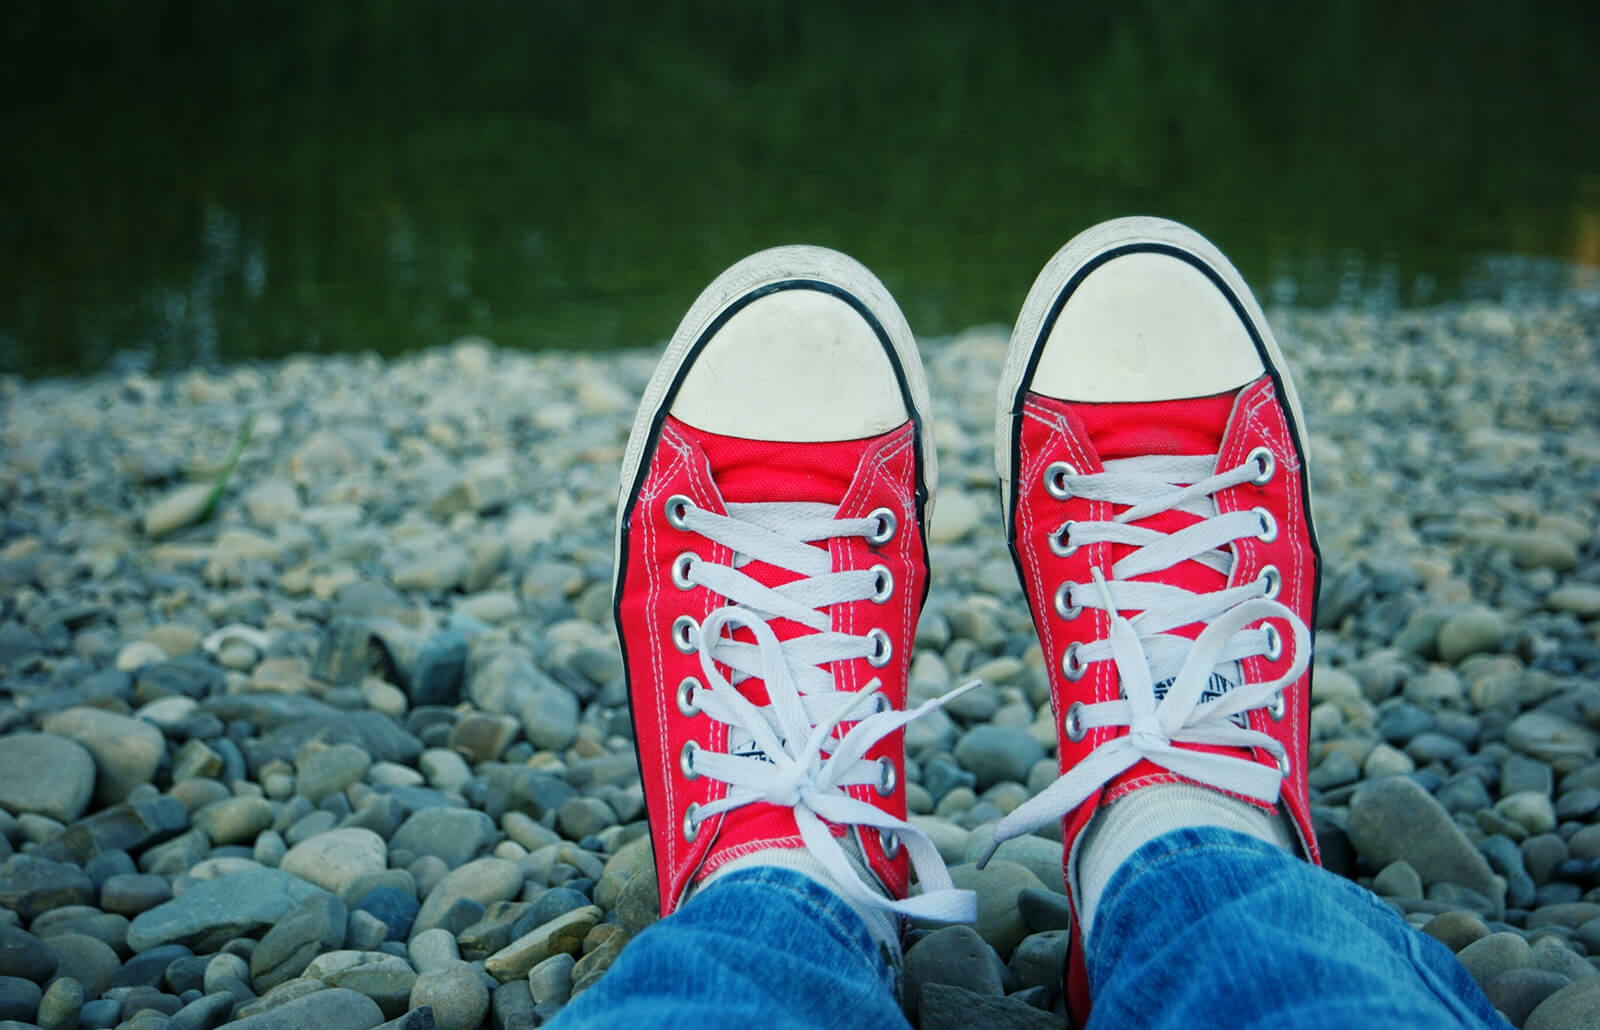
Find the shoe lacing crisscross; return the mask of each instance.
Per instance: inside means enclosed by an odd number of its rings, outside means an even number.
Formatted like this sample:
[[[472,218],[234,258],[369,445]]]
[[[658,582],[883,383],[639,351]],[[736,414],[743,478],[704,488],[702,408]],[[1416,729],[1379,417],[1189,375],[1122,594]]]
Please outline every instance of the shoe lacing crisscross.
[[[1071,681],[1080,678],[1092,662],[1113,660],[1119,679],[1121,698],[1097,703],[1074,702],[1065,714],[1065,732],[1074,742],[1099,727],[1128,727],[1129,733],[1106,742],[1044,790],[999,821],[993,846],[1061,818],[1142,758],[1195,782],[1265,803],[1277,803],[1290,760],[1285,748],[1270,735],[1242,725],[1241,713],[1261,707],[1281,718],[1283,689],[1300,678],[1310,661],[1310,631],[1296,613],[1277,600],[1281,577],[1270,565],[1252,582],[1201,594],[1167,583],[1134,581],[1191,559],[1227,576],[1234,560],[1228,545],[1244,537],[1275,538],[1277,523],[1266,509],[1218,513],[1215,493],[1247,482],[1266,483],[1276,467],[1270,452],[1261,447],[1236,468],[1213,474],[1214,457],[1153,455],[1105,461],[1103,473],[1082,475],[1062,461],[1047,468],[1044,487],[1057,499],[1076,497],[1127,506],[1111,520],[1065,522],[1051,537],[1050,548],[1062,557],[1085,545],[1107,542],[1134,548],[1111,567],[1109,579],[1097,568],[1090,584],[1062,583],[1055,595],[1056,615],[1072,620],[1084,609],[1104,610],[1111,616],[1107,639],[1067,646],[1061,674]],[[1283,618],[1293,631],[1293,660],[1283,676],[1260,683],[1236,682],[1233,663],[1252,656],[1281,657],[1283,642],[1272,624],[1246,628],[1266,617]],[[1200,517],[1200,521],[1169,534],[1134,524],[1173,509]],[[1266,750],[1278,760],[1276,769],[1240,756],[1184,748],[1183,744]],[[1193,640],[1168,631],[1196,622],[1205,626]],[[1140,612],[1129,619],[1123,608]]]
[[[734,551],[732,566],[719,565],[688,552],[673,563],[678,586],[701,585],[732,602],[711,612],[699,627],[685,626],[683,644],[698,649],[705,683],[683,702],[730,727],[729,754],[691,746],[685,750],[682,772],[728,783],[727,796],[689,809],[682,830],[690,840],[705,819],[758,801],[792,809],[804,844],[852,903],[953,922],[976,919],[976,895],[955,888],[933,842],[915,826],[845,792],[846,787],[871,784],[886,795],[895,788],[893,764],[866,760],[865,753],[887,735],[976,684],[970,684],[910,711],[893,710],[876,677],[857,692],[837,690],[826,663],[862,658],[879,667],[891,659],[892,641],[882,629],[859,636],[832,631],[827,606],[866,600],[886,601],[896,587],[888,567],[834,572],[828,549],[813,542],[859,536],[883,544],[896,531],[893,516],[884,508],[866,518],[837,519],[835,506],[801,502],[727,504],[727,515],[717,515],[676,496],[666,504],[672,523]],[[898,902],[870,884],[823,821],[875,829],[889,845],[905,847],[923,892]],[[752,560],[799,574],[802,578],[771,588],[739,570]],[[757,707],[735,685],[751,677],[763,680],[770,703]],[[780,640],[768,622],[784,618],[816,631]],[[754,636],[754,644],[732,639],[731,631],[743,628]],[[850,720],[859,720],[838,738],[835,731]],[[717,663],[732,670],[725,678]]]

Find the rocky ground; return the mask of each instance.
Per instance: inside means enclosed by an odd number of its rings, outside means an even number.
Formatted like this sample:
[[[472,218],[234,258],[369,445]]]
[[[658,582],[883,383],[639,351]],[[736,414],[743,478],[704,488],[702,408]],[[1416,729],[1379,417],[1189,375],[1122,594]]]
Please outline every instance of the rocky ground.
[[[656,355],[526,355],[468,342],[408,359],[304,358],[228,371],[0,385],[0,1021],[51,1028],[369,1027],[530,1028],[595,981],[655,912],[655,891],[608,595],[616,472],[634,404]],[[1449,308],[1385,316],[1285,313],[1276,321],[1305,402],[1325,573],[1316,640],[1311,777],[1326,865],[1374,890],[1416,926],[1448,943],[1512,1023],[1534,1030],[1600,1026],[1600,537],[1600,310],[1577,301],[1562,309]],[[1061,1026],[1060,972],[1067,931],[1058,842],[1030,836],[1006,845],[982,873],[971,865],[994,821],[1054,776],[1054,747],[1039,651],[1003,544],[991,462],[991,403],[1005,339],[984,331],[926,343],[944,482],[932,531],[935,584],[917,636],[913,698],[980,676],[987,685],[909,728],[908,801],[963,883],[981,894],[977,927],[911,931],[907,1010],[920,1027]],[[201,521],[213,479],[251,415],[251,435],[211,520]]]

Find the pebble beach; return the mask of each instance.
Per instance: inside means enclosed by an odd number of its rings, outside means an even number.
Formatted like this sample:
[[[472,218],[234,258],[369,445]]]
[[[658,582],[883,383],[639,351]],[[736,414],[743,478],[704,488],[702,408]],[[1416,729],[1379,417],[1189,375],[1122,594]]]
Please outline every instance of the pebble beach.
[[[610,598],[617,474],[631,419],[658,352],[522,353],[471,338],[409,357],[304,356],[219,370],[0,383],[0,1028],[210,1030],[536,1028],[597,981],[657,912],[656,888]],[[1512,1025],[1530,1030],[1600,1028],[1600,305],[1581,297],[1533,308],[1463,305],[1390,313],[1275,311],[1272,320],[1300,391],[1324,572],[1315,630],[1309,779],[1324,862],[1448,945]],[[1063,1027],[1062,966],[1070,934],[1058,829],[1009,841],[978,871],[994,823],[1057,776],[1045,668],[1003,536],[992,458],[993,394],[1007,344],[1001,328],[924,341],[941,475],[930,538],[933,576],[910,674],[913,705],[976,677],[984,684],[907,728],[907,803],[962,885],[979,892],[975,927],[913,926],[906,939],[904,1007],[914,1027]]]

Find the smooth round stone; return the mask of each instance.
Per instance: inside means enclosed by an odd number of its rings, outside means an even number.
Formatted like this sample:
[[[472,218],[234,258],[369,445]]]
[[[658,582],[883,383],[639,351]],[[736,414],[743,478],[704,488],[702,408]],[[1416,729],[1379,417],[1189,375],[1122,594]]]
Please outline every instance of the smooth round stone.
[[[93,795],[96,775],[94,759],[84,747],[67,737],[49,734],[19,733],[0,738],[0,807],[15,814],[35,813],[65,823],[73,822],[83,813]]]
[[[1506,743],[1524,754],[1550,762],[1559,769],[1569,769],[1594,760],[1600,744],[1600,733],[1545,712],[1535,711],[1521,714],[1506,727],[1505,735]]]
[[[227,1024],[230,1030],[302,1030],[312,1027],[322,1030],[370,1030],[385,1021],[385,1013],[374,1000],[356,991],[348,989],[325,989],[289,1000],[280,1005]]]
[[[557,824],[562,833],[571,840],[578,841],[597,834],[618,822],[616,814],[602,799],[578,797],[569,799],[559,808]]]
[[[448,792],[458,790],[472,778],[471,769],[460,755],[453,751],[443,748],[431,748],[422,752],[419,761],[419,768],[429,784],[439,790]]]
[[[1415,770],[1415,762],[1404,752],[1388,744],[1379,743],[1370,751],[1362,767],[1363,775],[1369,780],[1377,780],[1385,777],[1400,776]]]
[[[409,1005],[412,1009],[425,1005],[431,1007],[439,1030],[473,1030],[480,1025],[489,1008],[490,997],[484,982],[472,968],[463,962],[451,968],[426,972],[417,977],[410,994]]]
[[[83,746],[92,756],[97,770],[95,798],[99,804],[108,805],[124,800],[133,789],[152,780],[165,753],[166,744],[160,730],[150,723],[95,708],[78,707],[69,709],[46,718],[43,727],[47,733],[70,738]]]
[[[1530,949],[1530,958],[1533,966],[1562,976],[1570,980],[1596,974],[1595,969],[1580,955],[1559,938],[1552,935],[1544,935],[1534,940]]]
[[[395,941],[404,940],[408,937],[420,905],[412,893],[393,886],[379,886],[367,892],[356,906],[357,910],[371,915],[380,920],[387,928],[386,940]]]
[[[1004,994],[1000,965],[994,951],[978,933],[969,926],[957,925],[935,930],[920,940],[906,953],[904,963],[904,1006],[909,1017],[914,1020],[918,1018],[926,984],[943,984],[959,986],[980,994],[999,996]]]
[[[1396,861],[1386,866],[1374,876],[1372,886],[1373,891],[1384,897],[1415,899],[1423,897],[1423,885],[1420,877],[1415,868],[1405,861]]]
[[[113,981],[112,989],[139,986],[158,988],[163,982],[167,969],[173,961],[192,956],[190,949],[181,945],[165,945],[142,952],[132,957],[121,967]]]
[[[1489,898],[1498,895],[1497,882],[1487,863],[1439,803],[1414,781],[1403,777],[1392,777],[1372,783],[1357,792],[1351,802],[1347,830],[1351,843],[1363,858],[1379,868],[1402,859],[1419,872],[1425,885],[1445,881],[1461,884]]]
[[[1481,987],[1506,970],[1528,967],[1531,961],[1529,943],[1519,934],[1503,930],[1468,944],[1457,953],[1457,958]]]
[[[396,851],[408,851],[416,855],[432,855],[441,859],[451,868],[456,868],[468,862],[490,846],[498,835],[494,821],[483,812],[464,808],[426,808],[414,813],[405,820],[390,840],[389,847]]]
[[[379,952],[361,952],[341,950],[328,952],[318,956],[308,965],[303,974],[305,978],[320,980],[330,987],[353,989],[374,1000],[388,1018],[395,1018],[407,1011],[407,1002],[418,975],[404,958]]]
[[[1042,987],[1052,996],[1061,993],[1062,973],[1073,936],[1067,931],[1049,931],[1032,934],[1021,942],[1013,953],[1009,966],[1017,982],[1024,987]]]
[[[115,668],[131,673],[145,666],[166,660],[169,656],[162,647],[152,641],[142,640],[128,643],[120,649],[115,660]]]
[[[496,858],[478,859],[450,872],[429,892],[415,919],[414,928],[418,930],[430,929],[440,925],[445,915],[458,900],[468,899],[482,906],[514,898],[521,891],[524,877],[519,864]]]
[[[325,889],[337,893],[359,876],[382,871],[387,867],[387,848],[382,838],[371,830],[357,828],[334,829],[309,838],[289,849],[280,862],[278,868]]]
[[[441,928],[434,928],[417,933],[407,945],[409,957],[413,966],[421,973],[436,972],[451,968],[461,960],[459,949],[454,935]]]
[[[1504,616],[1495,610],[1480,606],[1472,606],[1448,617],[1439,628],[1436,645],[1440,658],[1447,663],[1454,664],[1471,655],[1482,652],[1498,650],[1509,632],[1509,628]]]
[[[13,1020],[23,1023],[32,1023],[35,1019],[43,991],[39,985],[30,980],[17,977],[0,976],[0,1020]]]
[[[253,842],[256,836],[273,824],[273,813],[270,803],[263,798],[237,797],[204,806],[192,815],[193,826],[205,831],[215,845],[222,845]]]
[[[1519,824],[1531,835],[1552,831],[1557,823],[1555,810],[1548,796],[1542,793],[1530,791],[1522,791],[1502,798],[1493,808],[1496,813]]]
[[[571,997],[573,971],[576,963],[576,957],[566,953],[561,953],[549,957],[535,965],[528,973],[527,986],[532,999],[536,1004],[565,1004]]]
[[[1590,976],[1572,983],[1551,994],[1531,1013],[1523,1026],[1523,1030],[1600,1030],[1600,976]]]
[[[63,977],[55,979],[45,990],[38,1007],[37,1022],[43,1030],[71,1030],[77,1026],[81,1011],[87,999],[82,985],[72,978]]]
[[[1554,611],[1569,612],[1585,619],[1600,617],[1600,586],[1574,583],[1564,585],[1550,592],[1545,599],[1545,606]]]
[[[1442,913],[1432,918],[1421,928],[1423,932],[1442,942],[1454,952],[1458,952],[1469,944],[1488,936],[1491,932],[1483,919],[1474,913],[1458,910]]]
[[[46,942],[58,960],[57,975],[74,979],[82,985],[88,998],[98,998],[110,987],[122,961],[111,946],[96,938],[81,934],[72,933],[49,937]]]
[[[56,974],[57,958],[44,941],[19,927],[0,925],[0,976],[17,977],[43,984]]]
[[[381,920],[367,912],[354,911],[349,914],[344,946],[353,950],[378,950],[383,943],[389,939],[389,927]]]
[[[1025,729],[980,725],[968,730],[955,745],[955,756],[962,766],[976,776],[978,789],[983,790],[1003,781],[1025,782],[1033,764],[1045,757],[1045,751]]]
[[[1026,867],[1017,863],[998,859],[990,861],[981,871],[972,863],[965,863],[952,867],[950,871],[955,887],[977,891],[978,916],[973,928],[1005,961],[1020,941],[1028,935],[1029,928],[1023,919],[1016,901],[1019,891],[1031,888],[1044,888],[1038,877]]]
[[[360,781],[372,764],[372,758],[362,747],[347,743],[340,743],[311,752],[299,761],[296,782],[296,791],[315,803]]]
[[[207,962],[203,975],[202,986],[208,994],[227,989],[225,985],[233,981],[246,981],[249,976],[249,965],[244,957],[226,952],[215,955]]]
[[[304,899],[290,910],[263,935],[250,957],[250,979],[257,992],[263,992],[301,974],[319,953],[340,948],[345,940],[348,918],[347,906],[335,895],[320,892]]]
[[[540,750],[562,751],[571,746],[577,735],[579,723],[580,705],[576,696],[566,689],[554,684],[548,684],[534,690],[521,705],[518,711],[524,734],[533,747]]]

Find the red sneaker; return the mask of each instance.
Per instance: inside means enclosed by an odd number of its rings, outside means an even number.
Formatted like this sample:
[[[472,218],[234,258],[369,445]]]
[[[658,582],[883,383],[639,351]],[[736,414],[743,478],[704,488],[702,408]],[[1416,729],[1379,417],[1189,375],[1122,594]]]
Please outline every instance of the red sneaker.
[[[1184,226],[1154,218],[1124,218],[1099,225],[1075,237],[1045,266],[1026,299],[1012,338],[997,402],[996,454],[1010,543],[1051,675],[1051,696],[1058,728],[1060,779],[999,822],[996,843],[1062,818],[1066,883],[1078,911],[1076,868],[1080,835],[1098,810],[1139,787],[1157,783],[1195,783],[1290,817],[1305,855],[1317,862],[1307,790],[1310,630],[1320,564],[1310,514],[1298,399],[1266,320],[1236,270],[1208,241]],[[1080,1026],[1089,1003],[1081,934],[1069,965],[1068,994]]]
[[[731,861],[768,849],[805,849],[849,903],[956,921],[975,917],[975,897],[954,888],[933,844],[905,820],[903,726],[921,711],[904,712],[912,638],[928,585],[924,528],[937,479],[925,377],[908,325],[879,280],[845,255],[814,247],[784,247],[758,253],[734,265],[707,288],[681,323],[645,392],[625,454],[617,529],[615,601],[664,916],[677,908],[693,885]],[[912,868],[923,894],[906,900]]]

